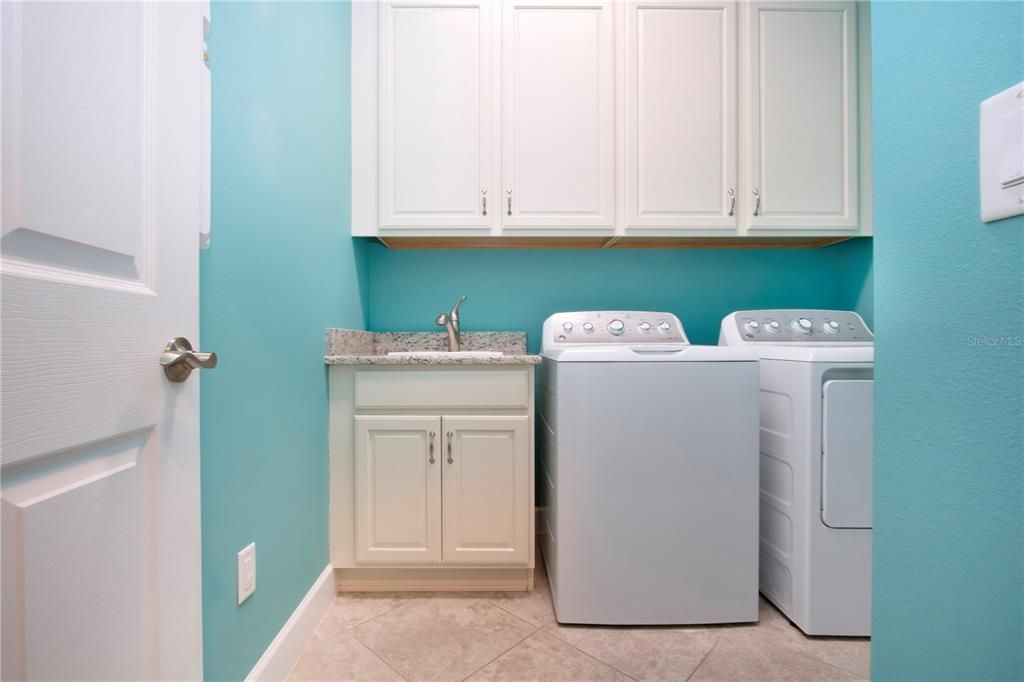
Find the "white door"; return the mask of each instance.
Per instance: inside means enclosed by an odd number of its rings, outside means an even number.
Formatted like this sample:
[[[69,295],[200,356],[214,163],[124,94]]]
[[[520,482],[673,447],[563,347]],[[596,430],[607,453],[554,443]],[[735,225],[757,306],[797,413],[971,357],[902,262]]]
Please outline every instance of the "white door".
[[[439,417],[397,416],[355,416],[355,469],[356,561],[367,563],[438,563],[442,560],[441,537],[441,421]]]
[[[464,416],[444,418],[445,456],[443,488],[444,528],[444,561],[464,563],[516,563],[529,561],[530,477],[530,454],[527,416]]]
[[[4,679],[199,679],[202,674],[198,377],[173,384],[158,363],[167,340],[181,335],[198,342],[198,245],[201,220],[203,113],[203,5],[196,3],[6,3],[2,7],[2,361],[2,675]]]
[[[736,153],[737,118],[736,79],[736,3],[717,0],[631,0],[626,8],[625,89],[626,227],[736,229],[737,170]]]
[[[382,2],[380,6],[379,80],[380,134],[380,222],[382,227],[487,227],[496,223],[495,171],[492,133],[496,111],[493,88],[495,59],[492,53],[496,28],[490,0],[442,2],[403,1]]]
[[[502,72],[502,177],[501,218],[505,228],[613,228],[615,220],[614,47],[612,3],[606,0],[553,2],[542,0],[505,0],[502,24],[503,63]]]
[[[856,2],[753,2],[750,9],[750,72],[749,115],[751,127],[750,172],[750,228],[856,228],[858,219],[858,150],[856,24]]]

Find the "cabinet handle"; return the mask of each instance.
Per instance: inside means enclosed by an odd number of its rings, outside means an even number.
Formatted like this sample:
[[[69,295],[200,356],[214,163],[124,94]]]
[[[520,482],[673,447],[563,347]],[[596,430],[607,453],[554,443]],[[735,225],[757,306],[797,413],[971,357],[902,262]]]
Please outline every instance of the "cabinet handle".
[[[510,188],[507,192],[507,215],[512,217],[512,191]]]
[[[433,431],[429,431],[429,463],[433,464],[436,461],[434,456],[435,440],[436,433]]]
[[[482,193],[482,215],[487,217],[487,190],[483,188]]]
[[[448,430],[447,435],[447,451],[448,455],[447,462],[450,464],[454,463],[452,452],[453,444],[452,446],[453,436],[453,432]]]
[[[760,193],[758,189],[754,187],[753,194],[755,202],[753,212],[753,216],[758,216],[760,211],[761,199]]]
[[[735,192],[733,188],[728,188],[728,195],[730,200],[730,204],[728,212],[728,216],[733,216],[735,208],[736,202],[736,197]]]

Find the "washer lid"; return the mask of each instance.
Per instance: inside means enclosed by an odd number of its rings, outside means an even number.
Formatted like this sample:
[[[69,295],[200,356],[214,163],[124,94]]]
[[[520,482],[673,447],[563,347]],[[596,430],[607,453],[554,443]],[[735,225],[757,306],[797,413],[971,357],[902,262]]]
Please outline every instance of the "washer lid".
[[[640,363],[663,362],[757,362],[757,356],[747,349],[738,347],[704,346],[685,344],[652,344],[633,346],[613,344],[604,345],[596,344],[592,346],[560,348],[546,350],[541,353],[543,357],[556,362],[622,363],[627,362]]]

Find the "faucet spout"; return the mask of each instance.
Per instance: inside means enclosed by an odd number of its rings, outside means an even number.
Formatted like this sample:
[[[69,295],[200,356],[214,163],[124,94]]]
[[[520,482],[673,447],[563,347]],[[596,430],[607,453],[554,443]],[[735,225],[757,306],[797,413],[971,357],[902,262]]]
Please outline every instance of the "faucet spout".
[[[458,352],[461,347],[461,342],[459,316],[459,309],[463,303],[467,300],[467,296],[461,296],[449,313],[442,313],[436,317],[435,323],[439,326],[445,326],[447,332],[449,352]]]

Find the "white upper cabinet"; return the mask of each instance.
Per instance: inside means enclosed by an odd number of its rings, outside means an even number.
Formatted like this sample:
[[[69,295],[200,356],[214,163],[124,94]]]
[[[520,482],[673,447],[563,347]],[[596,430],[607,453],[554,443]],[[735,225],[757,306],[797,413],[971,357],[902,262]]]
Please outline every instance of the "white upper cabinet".
[[[750,85],[747,101],[750,130],[750,228],[857,228],[858,224],[858,153],[857,4],[853,2],[755,2],[750,5],[749,22]]]
[[[352,140],[352,235],[387,238],[434,237],[592,238],[570,243],[629,246],[631,240],[793,237],[818,242],[871,234],[870,5],[860,0],[383,0],[353,3]]]
[[[615,96],[615,47],[612,3],[608,1],[582,2],[575,0],[557,3],[529,0],[509,0],[504,4],[502,76],[502,224],[506,227],[550,228],[606,228],[609,233],[615,227],[615,141],[614,118]]]
[[[626,227],[736,229],[737,162],[736,158],[737,114],[736,4],[732,2],[696,0],[632,0],[627,4],[625,20],[625,173]]]
[[[493,147],[494,86],[492,70],[495,42],[491,0],[430,2],[404,0],[379,4],[379,179],[380,225],[387,227],[488,227],[494,221],[494,159]]]

